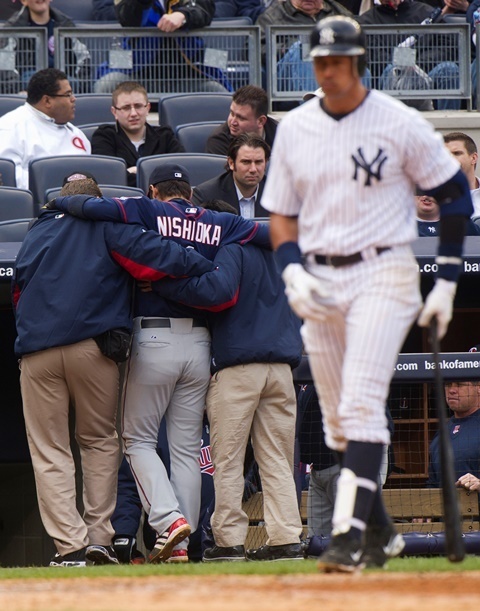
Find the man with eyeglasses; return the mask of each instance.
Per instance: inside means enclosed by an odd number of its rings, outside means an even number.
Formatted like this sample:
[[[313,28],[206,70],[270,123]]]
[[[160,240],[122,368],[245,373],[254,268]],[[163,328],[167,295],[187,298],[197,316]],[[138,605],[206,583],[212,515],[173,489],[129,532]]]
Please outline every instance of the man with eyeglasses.
[[[96,154],[119,157],[126,161],[128,173],[128,184],[136,187],[136,163],[140,157],[170,153],[184,152],[184,148],[179,142],[169,126],[152,126],[147,123],[147,117],[151,106],[148,100],[147,92],[141,84],[133,81],[127,81],[118,85],[112,94],[112,105],[111,110],[116,123],[101,125],[94,133],[92,139],[92,152]]]
[[[457,486],[468,489],[480,475],[480,382],[476,380],[459,380],[445,382],[445,397],[447,404],[453,415],[448,422],[449,435],[451,440],[454,458],[454,466],[457,478]],[[429,476],[425,487],[437,488],[441,486],[440,452],[438,432],[430,443]],[[476,352],[478,347],[469,350]]]
[[[16,167],[16,179],[17,187],[27,189],[29,185],[28,169],[30,161],[37,158],[55,155],[79,155],[92,153],[89,140],[82,131],[71,123],[75,114],[75,98],[66,73],[54,68],[47,68],[34,74],[28,83],[26,103],[0,118],[0,157],[12,159]]]

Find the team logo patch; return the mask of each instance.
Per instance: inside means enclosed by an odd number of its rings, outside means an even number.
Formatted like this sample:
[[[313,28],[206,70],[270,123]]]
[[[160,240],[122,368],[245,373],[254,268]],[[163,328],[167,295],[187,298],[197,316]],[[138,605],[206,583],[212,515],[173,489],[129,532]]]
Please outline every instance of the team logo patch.
[[[388,158],[383,149],[379,149],[374,159],[370,162],[366,160],[362,149],[361,147],[357,149],[356,154],[350,155],[354,163],[354,169],[353,180],[358,181],[360,170],[364,170],[365,174],[365,179],[364,186],[371,186],[373,177],[379,182],[382,180],[381,172],[384,164]]]
[[[188,214],[196,214],[197,212],[197,208],[191,207],[187,208],[186,208],[185,212]]]
[[[175,179],[176,178],[180,178],[178,179],[182,178],[182,173],[180,172],[174,172]]]
[[[319,40],[320,45],[329,45],[334,43],[335,41],[335,34],[334,30],[330,27],[324,27],[321,31],[320,33]]]

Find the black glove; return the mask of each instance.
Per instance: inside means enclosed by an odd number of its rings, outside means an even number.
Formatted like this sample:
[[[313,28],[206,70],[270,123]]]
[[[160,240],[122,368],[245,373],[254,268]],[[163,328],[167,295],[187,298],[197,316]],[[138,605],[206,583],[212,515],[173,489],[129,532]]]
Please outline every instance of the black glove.
[[[51,210],[57,209],[56,208],[56,198],[49,200],[44,206],[44,208]]]

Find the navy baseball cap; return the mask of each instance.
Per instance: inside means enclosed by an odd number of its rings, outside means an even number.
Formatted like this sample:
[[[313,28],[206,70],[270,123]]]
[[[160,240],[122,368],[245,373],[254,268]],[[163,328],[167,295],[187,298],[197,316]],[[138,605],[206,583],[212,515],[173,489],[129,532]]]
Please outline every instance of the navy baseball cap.
[[[185,182],[190,186],[190,180],[187,169],[184,166],[172,163],[165,163],[167,164],[162,164],[155,168],[151,174],[149,182],[152,186],[162,182],[173,180],[180,180]]]
[[[63,186],[68,183],[77,180],[88,179],[86,178],[92,179],[97,185],[98,183],[96,179],[92,174],[88,172],[83,171],[81,172],[76,172],[72,173],[65,177],[64,177],[62,185]]]

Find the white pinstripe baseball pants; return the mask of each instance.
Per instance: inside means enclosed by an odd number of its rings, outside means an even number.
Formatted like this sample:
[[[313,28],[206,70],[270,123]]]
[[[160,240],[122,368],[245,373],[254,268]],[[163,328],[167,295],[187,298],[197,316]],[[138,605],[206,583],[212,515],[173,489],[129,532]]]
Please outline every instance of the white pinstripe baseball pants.
[[[339,268],[308,263],[308,271],[324,281],[331,289],[333,300],[330,316],[322,323],[307,320],[301,330],[309,358],[310,367],[320,401],[327,445],[335,450],[344,451],[348,441],[390,444],[390,438],[385,413],[385,405],[398,353],[421,306],[417,265],[409,246],[401,246],[385,252],[370,260]]]

